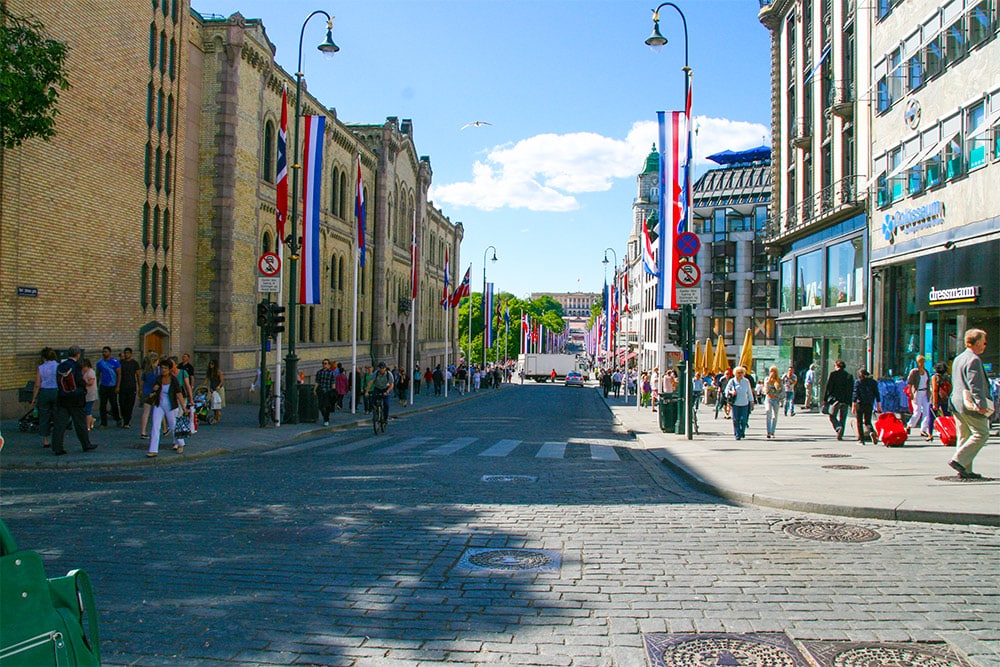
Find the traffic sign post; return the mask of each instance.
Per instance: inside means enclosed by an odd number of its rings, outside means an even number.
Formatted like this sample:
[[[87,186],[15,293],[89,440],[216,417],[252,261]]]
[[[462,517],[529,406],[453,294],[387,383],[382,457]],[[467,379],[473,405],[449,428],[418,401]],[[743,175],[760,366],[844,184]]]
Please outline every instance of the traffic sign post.
[[[262,276],[269,277],[274,277],[279,275],[281,268],[281,259],[276,253],[270,252],[265,252],[260,257],[258,261],[258,269]]]

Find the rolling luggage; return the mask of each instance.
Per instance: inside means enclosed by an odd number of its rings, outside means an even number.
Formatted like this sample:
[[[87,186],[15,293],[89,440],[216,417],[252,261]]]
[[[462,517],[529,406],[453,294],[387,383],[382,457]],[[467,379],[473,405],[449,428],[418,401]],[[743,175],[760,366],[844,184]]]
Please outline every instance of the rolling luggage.
[[[884,412],[878,416],[875,424],[875,428],[879,439],[883,445],[888,447],[899,446],[903,446],[907,439],[907,435],[906,428],[902,421],[894,413],[888,412]]]
[[[941,440],[941,444],[945,446],[956,446],[957,438],[957,427],[954,416],[937,416],[934,421],[934,427],[937,431]]]

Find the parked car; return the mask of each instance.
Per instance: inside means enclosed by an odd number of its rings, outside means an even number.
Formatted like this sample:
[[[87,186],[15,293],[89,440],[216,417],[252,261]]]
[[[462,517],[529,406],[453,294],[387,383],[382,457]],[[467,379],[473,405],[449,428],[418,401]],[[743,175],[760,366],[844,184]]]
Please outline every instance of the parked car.
[[[571,371],[565,376],[565,380],[564,382],[565,386],[575,386],[584,387],[584,379],[581,373],[575,371]]]

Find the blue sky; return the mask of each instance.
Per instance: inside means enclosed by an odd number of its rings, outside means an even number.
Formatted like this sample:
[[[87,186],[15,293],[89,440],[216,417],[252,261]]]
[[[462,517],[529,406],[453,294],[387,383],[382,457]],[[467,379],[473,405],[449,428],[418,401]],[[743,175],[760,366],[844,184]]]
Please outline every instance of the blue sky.
[[[191,0],[199,13],[260,18],[277,49],[276,60],[287,72],[295,72],[301,24],[313,10],[322,9],[334,16],[334,40],[342,50],[326,61],[315,48],[326,37],[322,15],[309,21],[303,42],[303,70],[309,91],[349,123],[380,123],[390,116],[412,119],[417,152],[430,158],[434,176],[429,197],[454,222],[464,223],[461,273],[472,262],[475,290],[481,281],[485,249],[496,246],[498,261],[486,269],[496,288],[522,297],[533,291],[599,291],[604,280],[604,249],[611,247],[622,261],[631,227],[637,176],[656,137],[655,111],[682,109],[684,41],[680,15],[668,6],[661,11],[660,28],[669,43],[657,54],[643,43],[652,31],[651,0],[338,0],[325,5],[316,1]],[[675,0],[687,19],[690,65],[693,70],[693,110],[699,133],[694,146],[697,170],[706,169],[704,156],[725,149],[739,150],[770,142],[769,32],[757,21],[758,0]],[[475,120],[491,124],[462,128]]]

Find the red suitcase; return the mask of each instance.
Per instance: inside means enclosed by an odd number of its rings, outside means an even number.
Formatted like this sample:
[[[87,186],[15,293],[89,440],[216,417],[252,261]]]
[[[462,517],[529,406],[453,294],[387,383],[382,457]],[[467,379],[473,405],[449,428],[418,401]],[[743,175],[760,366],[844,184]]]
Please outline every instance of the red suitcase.
[[[883,445],[888,447],[897,446],[902,446],[906,443],[907,435],[906,428],[902,421],[893,413],[881,413],[877,419],[875,424],[875,428],[879,438]]]
[[[940,437],[942,445],[947,446],[956,446],[957,438],[957,434],[955,418],[951,416],[940,416],[935,418],[934,423],[934,427]]]

